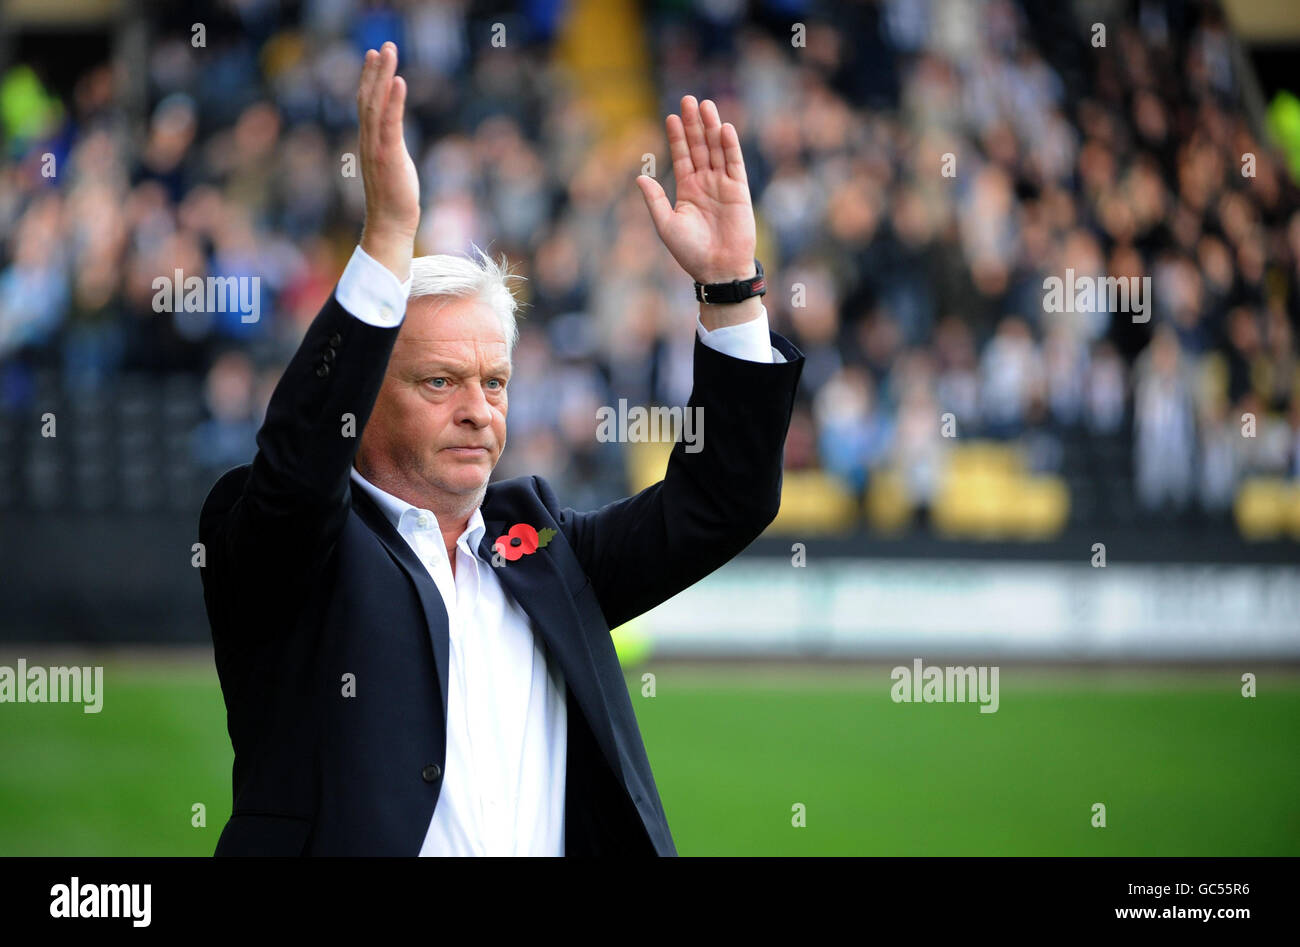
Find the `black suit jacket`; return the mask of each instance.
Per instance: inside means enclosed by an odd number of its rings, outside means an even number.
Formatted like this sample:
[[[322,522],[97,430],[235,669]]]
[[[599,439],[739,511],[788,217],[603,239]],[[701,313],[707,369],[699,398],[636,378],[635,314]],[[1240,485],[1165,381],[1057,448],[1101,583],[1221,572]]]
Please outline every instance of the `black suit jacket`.
[[[272,395],[253,463],[229,471],[213,486],[199,517],[207,564],[200,570],[234,752],[232,815],[218,842],[217,855],[417,855],[438,800],[446,762],[448,618],[437,587],[409,546],[364,491],[351,490],[350,470],[359,440],[344,435],[347,414],[361,431],[375,402],[398,330],[373,327],[352,317],[332,297],[312,324]],[[781,365],[732,359],[696,341],[692,406],[704,409],[703,449],[692,455],[676,444],[663,482],[592,513],[563,508],[542,478],[524,477],[490,485],[481,509],[487,527],[479,553],[491,562],[493,542],[517,522],[559,531],[549,545],[499,568],[498,575],[562,669],[569,697],[565,840],[567,854],[676,854],[609,631],[707,576],[746,547],[773,519],[779,506],[782,454],[803,356],[776,333],[771,343],[789,360]],[[353,675],[356,696],[344,696],[345,675]]]

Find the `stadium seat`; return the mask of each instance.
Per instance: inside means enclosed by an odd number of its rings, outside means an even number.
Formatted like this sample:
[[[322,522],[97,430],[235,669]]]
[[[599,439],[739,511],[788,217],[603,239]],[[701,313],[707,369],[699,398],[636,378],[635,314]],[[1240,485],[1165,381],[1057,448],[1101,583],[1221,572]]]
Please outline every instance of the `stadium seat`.
[[[978,441],[953,448],[933,504],[933,521],[939,532],[956,538],[990,539],[1047,539],[1060,533],[1068,520],[1070,505],[1069,489],[1061,477],[1029,475],[1025,470],[1023,453],[1017,447]]]
[[[799,535],[849,533],[855,529],[859,515],[855,498],[840,479],[831,474],[821,471],[786,471],[783,477],[781,504],[777,517],[769,528],[769,532]]]
[[[1234,513],[1241,535],[1248,540],[1275,539],[1296,520],[1291,510],[1296,506],[1296,488],[1287,481],[1279,478],[1256,477],[1245,480],[1239,488],[1234,505]]]
[[[915,507],[901,475],[896,470],[882,470],[871,477],[866,498],[866,518],[872,529],[882,533],[897,533],[906,528],[913,518]]]
[[[853,531],[859,518],[856,501],[852,493],[838,477],[821,471],[786,471],[783,476],[781,507],[775,520],[769,528],[772,532],[822,535]],[[635,493],[661,480],[665,474],[673,444],[666,442],[645,442],[626,444],[627,474],[630,490]]]
[[[654,484],[664,477],[673,444],[668,442],[636,442],[626,444],[625,460],[629,489],[634,494]]]
[[[1064,528],[1069,518],[1070,496],[1067,486],[1061,478],[1053,476],[1026,476],[1018,481],[1018,495],[1006,511],[1006,521],[1011,535],[1025,540],[1046,540],[1058,535]]]

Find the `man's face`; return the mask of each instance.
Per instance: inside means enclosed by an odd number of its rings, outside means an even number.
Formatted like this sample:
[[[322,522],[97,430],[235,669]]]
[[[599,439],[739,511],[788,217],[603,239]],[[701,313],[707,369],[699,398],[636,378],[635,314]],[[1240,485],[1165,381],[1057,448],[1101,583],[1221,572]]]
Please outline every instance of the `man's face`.
[[[381,488],[400,487],[409,495],[402,498],[423,505],[456,497],[480,499],[506,441],[507,384],[511,371],[502,323],[489,306],[479,300],[420,297],[410,300],[373,412],[363,432],[360,469],[378,475]]]

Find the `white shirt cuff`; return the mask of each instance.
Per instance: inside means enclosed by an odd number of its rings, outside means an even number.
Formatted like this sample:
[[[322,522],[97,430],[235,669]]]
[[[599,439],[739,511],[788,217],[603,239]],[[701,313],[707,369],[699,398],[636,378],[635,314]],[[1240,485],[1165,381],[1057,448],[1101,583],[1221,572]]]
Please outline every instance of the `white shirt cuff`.
[[[370,325],[387,328],[397,327],[403,321],[411,280],[399,281],[393,272],[370,256],[358,244],[337,285],[335,296],[340,305],[355,318]]]
[[[743,323],[722,327],[711,331],[705,328],[697,314],[697,334],[702,342],[715,350],[732,357],[760,363],[783,363],[787,360],[775,347],[770,346],[770,334],[766,309],[760,305],[760,316]]]

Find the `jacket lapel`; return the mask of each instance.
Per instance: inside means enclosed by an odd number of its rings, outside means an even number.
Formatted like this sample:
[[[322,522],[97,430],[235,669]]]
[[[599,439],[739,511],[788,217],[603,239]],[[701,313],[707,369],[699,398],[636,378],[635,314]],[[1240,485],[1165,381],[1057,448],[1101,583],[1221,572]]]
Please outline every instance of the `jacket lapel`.
[[[490,491],[482,509],[486,529],[479,545],[479,555],[488,568],[493,568],[503,587],[523,609],[558,664],[614,774],[623,782],[624,775],[615,735],[606,711],[607,703],[589,647],[581,632],[581,618],[558,565],[548,546],[500,567],[493,567],[493,543],[515,523],[489,514]],[[439,679],[444,723],[447,718],[449,650],[448,616],[438,588],[413,550],[364,490],[351,489],[354,510],[404,570],[417,591],[427,623]]]
[[[558,661],[567,687],[573,692],[614,774],[623,782],[624,776],[614,732],[606,709],[607,704],[590,649],[582,632],[581,619],[572,595],[555,558],[559,538],[553,539],[551,545],[497,567],[493,566],[493,544],[519,521],[492,516],[489,511],[491,491],[482,509],[486,528],[479,547],[479,554],[499,578],[502,585],[530,618],[535,632],[540,634],[551,656]]]
[[[442,703],[444,725],[448,718],[449,620],[441,594],[433,580],[410,546],[365,491],[353,487],[351,491],[354,511],[372,531],[407,574],[418,594],[426,620],[435,658]]]

